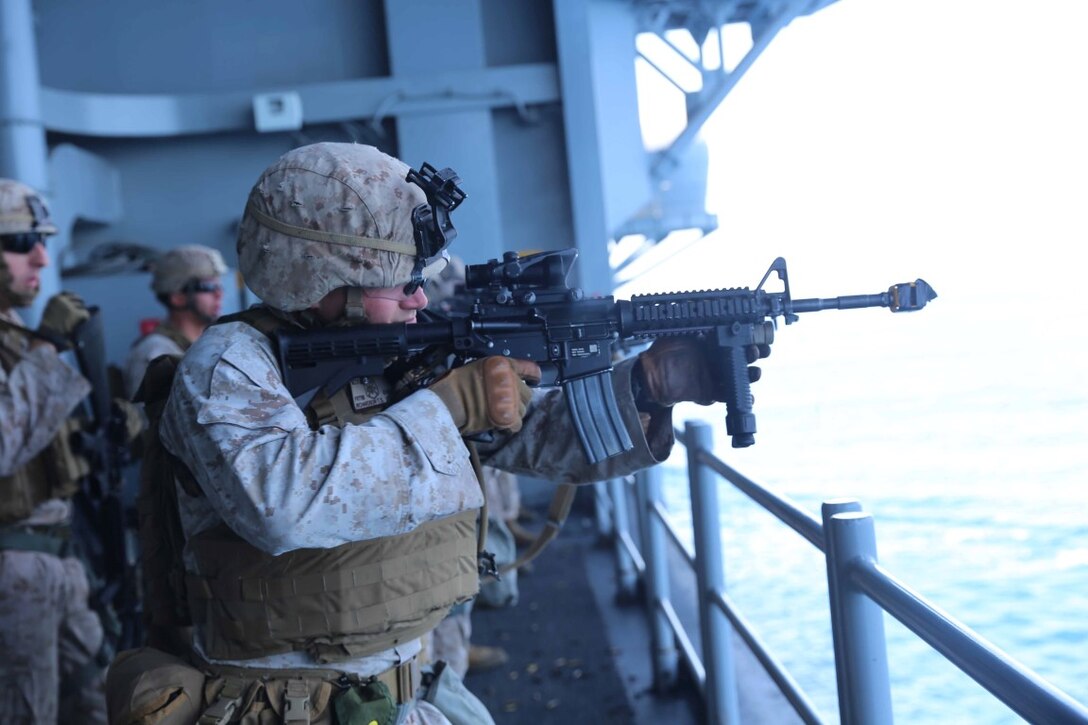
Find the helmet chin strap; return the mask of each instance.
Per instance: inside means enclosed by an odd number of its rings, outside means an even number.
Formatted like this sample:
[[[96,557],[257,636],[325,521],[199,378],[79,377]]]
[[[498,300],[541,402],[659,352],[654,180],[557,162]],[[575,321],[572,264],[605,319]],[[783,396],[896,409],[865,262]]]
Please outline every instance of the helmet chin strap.
[[[365,288],[359,287],[348,287],[346,291],[346,303],[344,317],[348,324],[359,324],[365,322],[367,318],[365,307]]]

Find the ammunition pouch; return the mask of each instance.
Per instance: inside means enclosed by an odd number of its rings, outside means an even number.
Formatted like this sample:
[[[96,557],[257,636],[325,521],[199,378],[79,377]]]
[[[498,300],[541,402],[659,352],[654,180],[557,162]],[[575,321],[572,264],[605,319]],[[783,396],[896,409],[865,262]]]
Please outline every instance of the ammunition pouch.
[[[361,722],[394,725],[399,706],[412,700],[422,683],[422,675],[415,658],[368,679],[328,669],[273,669],[247,668],[198,662],[196,667],[181,658],[146,647],[120,653],[109,670],[106,691],[111,725],[194,725],[215,725],[234,722],[275,722],[320,725]]]
[[[229,721],[222,719],[257,715],[270,710],[279,722],[321,725],[328,723],[378,723],[382,725],[394,725],[399,706],[412,701],[421,686],[423,677],[416,658],[369,678],[364,678],[330,669],[275,669],[247,668],[217,664],[202,664],[209,674],[204,690],[206,707],[198,723],[205,725]]]
[[[82,430],[82,422],[70,417],[62,425],[57,435],[47,447],[24,466],[11,475],[0,477],[0,525],[20,521],[29,517],[37,505],[52,498],[70,499],[79,490],[82,479],[91,473],[90,465],[86,458],[75,451],[71,444],[71,439]]]
[[[119,653],[109,668],[105,685],[110,725],[189,725],[196,722],[203,709],[205,680],[205,674],[181,659],[152,648],[145,647]]]

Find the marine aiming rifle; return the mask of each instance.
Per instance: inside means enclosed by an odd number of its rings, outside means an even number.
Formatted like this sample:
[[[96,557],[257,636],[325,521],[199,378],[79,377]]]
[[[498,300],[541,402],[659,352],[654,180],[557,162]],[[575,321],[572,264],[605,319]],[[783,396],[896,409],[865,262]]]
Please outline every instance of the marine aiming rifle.
[[[620,417],[611,382],[614,348],[628,341],[647,341],[670,335],[699,335],[719,350],[713,358],[727,408],[726,427],[734,448],[747,447],[755,443],[756,426],[746,353],[751,346],[772,344],[777,317],[791,325],[801,312],[887,306],[893,313],[919,310],[937,295],[925,281],[897,284],[878,294],[792,300],[784,258],[776,258],[756,289],[736,288],[691,292],[636,295],[628,301],[611,297],[585,298],[580,289],[570,287],[566,280],[577,256],[575,248],[522,256],[510,251],[502,259],[466,267],[465,293],[474,299],[469,313],[431,322],[285,331],[277,333],[277,352],[287,388],[301,404],[320,390],[332,393],[354,378],[384,374],[390,357],[419,356],[429,350],[454,359],[454,366],[492,354],[536,361],[543,371],[542,385],[562,385],[578,435],[589,462],[596,463],[634,447]],[[785,289],[781,292],[768,292],[762,287],[775,273]],[[432,381],[425,378],[418,381],[418,388]]]

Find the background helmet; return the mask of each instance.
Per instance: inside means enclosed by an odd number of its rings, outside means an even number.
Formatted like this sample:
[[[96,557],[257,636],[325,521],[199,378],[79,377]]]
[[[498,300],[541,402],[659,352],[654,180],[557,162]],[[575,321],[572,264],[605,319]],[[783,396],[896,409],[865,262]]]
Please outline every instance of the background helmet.
[[[456,297],[459,293],[463,293],[463,286],[466,280],[466,265],[460,257],[451,254],[448,266],[440,272],[429,279],[425,290],[429,301],[428,308],[433,308],[448,312],[458,308]]]
[[[330,292],[341,287],[384,288],[407,284],[411,279],[416,254],[412,210],[429,200],[420,187],[405,180],[409,166],[371,146],[346,143],[319,143],[291,150],[265,171],[251,191],[239,230],[237,246],[240,272],[249,288],[270,307],[289,312],[310,308]],[[437,257],[423,271],[428,277],[445,267],[446,257]]]
[[[50,235],[56,234],[58,230],[50,218],[47,206],[35,190],[20,182],[9,179],[0,179],[0,236],[11,236],[20,237],[19,242],[23,249],[30,250],[39,241]],[[12,290],[12,276],[2,255],[0,258],[0,309],[7,309],[14,306],[19,307],[29,305],[35,295],[17,294]]]
[[[188,282],[201,279],[216,278],[225,273],[227,268],[221,255],[217,250],[201,245],[185,245],[170,250],[157,259],[152,264],[153,273],[151,287],[155,295],[167,295],[177,292],[181,292]]]
[[[25,184],[9,179],[0,179],[0,235],[35,233],[46,235],[56,234],[58,230],[49,217],[48,208],[38,193]]]

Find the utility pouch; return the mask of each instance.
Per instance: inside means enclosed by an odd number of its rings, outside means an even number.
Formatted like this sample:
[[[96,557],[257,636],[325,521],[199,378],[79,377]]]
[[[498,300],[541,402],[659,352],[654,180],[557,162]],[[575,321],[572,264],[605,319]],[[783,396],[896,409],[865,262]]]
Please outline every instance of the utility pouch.
[[[375,722],[379,725],[395,725],[397,718],[398,708],[388,687],[381,681],[374,680],[350,686],[336,698],[333,703],[338,725],[370,725]]]
[[[106,693],[110,725],[188,725],[195,722],[203,709],[202,701],[205,674],[180,659],[155,649],[147,647],[119,652],[108,671],[106,682]]]
[[[48,456],[54,468],[55,481],[53,485],[52,495],[59,498],[69,498],[79,490],[80,482],[91,473],[91,465],[87,458],[74,450],[73,441],[77,440],[83,431],[84,423],[75,418],[67,418],[50,445]]]
[[[247,668],[208,664],[209,675],[203,690],[205,707],[194,722],[200,725],[224,725],[228,723],[243,723],[247,725],[330,725],[334,722],[331,701],[342,677],[340,673],[327,670],[290,669],[286,670]]]

